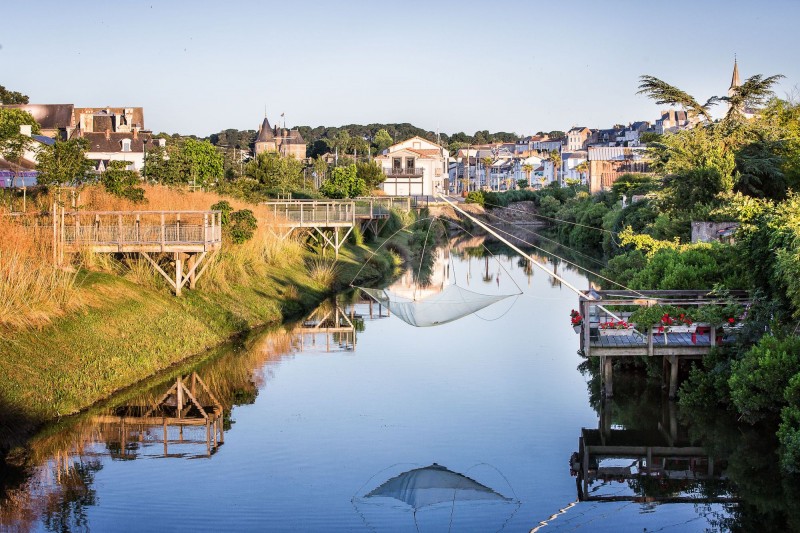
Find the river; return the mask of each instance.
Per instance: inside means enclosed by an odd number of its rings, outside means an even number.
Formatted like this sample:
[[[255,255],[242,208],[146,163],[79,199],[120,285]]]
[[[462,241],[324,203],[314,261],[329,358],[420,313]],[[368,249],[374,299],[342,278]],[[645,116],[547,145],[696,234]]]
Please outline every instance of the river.
[[[737,451],[747,450],[746,434],[706,425],[687,429],[658,387],[645,385],[643,376],[620,377],[614,402],[599,402],[595,377],[578,369],[586,364],[568,319],[577,297],[544,271],[527,269],[515,255],[487,259],[456,252],[433,267],[434,284],[449,276],[461,286],[486,294],[522,293],[459,320],[434,327],[415,328],[350,294],[326,303],[303,323],[268,331],[260,331],[118,395],[102,406],[49,427],[31,441],[26,452],[10,457],[0,495],[0,526],[13,531],[529,531],[545,523],[542,531],[699,531],[727,529],[750,521],[730,481]],[[641,446],[660,438],[672,445],[706,447],[689,458],[651,457],[652,470],[642,474],[642,458],[633,454],[591,459],[589,478],[579,479],[574,457],[581,435]],[[169,390],[180,376],[208,415],[215,404],[223,413],[217,429],[156,423],[136,421],[161,400],[168,411],[178,400]],[[588,287],[588,280],[578,271],[547,263],[574,286]],[[203,418],[184,393],[185,417]],[[769,475],[769,454],[758,466]],[[401,292],[408,275],[394,287]]]

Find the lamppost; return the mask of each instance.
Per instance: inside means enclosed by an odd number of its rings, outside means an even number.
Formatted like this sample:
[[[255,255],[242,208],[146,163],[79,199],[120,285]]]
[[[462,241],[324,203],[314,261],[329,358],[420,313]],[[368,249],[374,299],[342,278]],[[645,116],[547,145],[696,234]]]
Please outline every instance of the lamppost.
[[[146,143],[147,145],[149,139],[148,138],[143,136],[142,143],[143,141],[143,163],[142,167],[143,181],[147,182],[146,173]]]

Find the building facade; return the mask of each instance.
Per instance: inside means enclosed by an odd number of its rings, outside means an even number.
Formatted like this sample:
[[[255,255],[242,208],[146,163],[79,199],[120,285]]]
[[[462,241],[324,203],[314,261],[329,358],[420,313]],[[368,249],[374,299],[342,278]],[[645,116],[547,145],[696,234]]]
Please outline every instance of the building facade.
[[[382,169],[386,177],[382,187],[383,191],[388,195],[397,196],[429,196],[447,191],[449,184],[448,174],[449,160],[449,155],[446,149],[435,143],[416,136],[410,139],[390,146],[382,155],[375,157],[375,161]]]
[[[290,130],[285,128],[271,127],[266,116],[259,128],[255,144],[255,156],[267,152],[276,152],[285,157],[293,157],[299,160],[306,159],[306,143],[297,129]]]

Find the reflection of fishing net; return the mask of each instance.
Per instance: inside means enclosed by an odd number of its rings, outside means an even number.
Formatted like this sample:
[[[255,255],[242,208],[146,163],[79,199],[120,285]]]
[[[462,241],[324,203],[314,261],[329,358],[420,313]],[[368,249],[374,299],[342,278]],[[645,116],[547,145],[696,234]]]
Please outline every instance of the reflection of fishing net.
[[[513,294],[483,294],[458,286],[454,276],[451,279],[451,265],[452,257],[448,241],[446,249],[442,255],[434,246],[429,246],[429,234],[434,222],[441,222],[444,236],[449,234],[441,219],[421,219],[415,222],[428,221],[428,227],[424,234],[424,238],[416,241],[421,244],[421,253],[418,259],[419,265],[410,272],[414,290],[409,291],[409,287],[392,287],[384,289],[357,287],[367,295],[406,323],[416,327],[426,327],[444,324],[465,317],[511,296],[517,296],[523,292],[509,274],[508,278],[516,286],[517,292]],[[437,257],[443,258],[446,263],[437,265]],[[485,251],[496,260],[498,259],[484,246]],[[463,227],[453,223],[457,227],[469,234]],[[499,270],[496,284],[500,287]],[[505,270],[501,263],[497,261],[499,268]]]
[[[494,295],[480,294],[463,288],[457,285],[447,285],[443,291],[421,300],[415,300],[395,295],[384,289],[359,288],[380,304],[385,306],[396,316],[408,324],[418,327],[425,327],[443,324],[462,318],[513,295]]]

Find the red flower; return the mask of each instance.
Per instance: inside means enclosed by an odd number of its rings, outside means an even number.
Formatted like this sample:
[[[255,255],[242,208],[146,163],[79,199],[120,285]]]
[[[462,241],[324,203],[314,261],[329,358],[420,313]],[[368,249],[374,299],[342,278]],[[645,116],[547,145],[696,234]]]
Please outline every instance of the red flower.
[[[732,325],[735,323],[735,319],[733,317],[729,317],[731,318],[728,318],[728,323]]]

